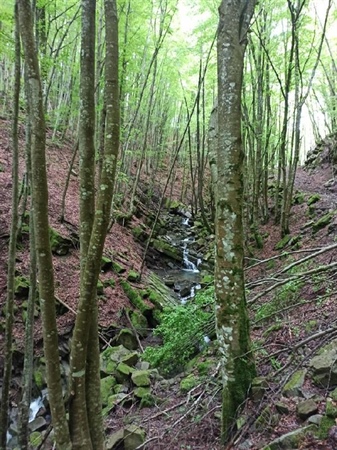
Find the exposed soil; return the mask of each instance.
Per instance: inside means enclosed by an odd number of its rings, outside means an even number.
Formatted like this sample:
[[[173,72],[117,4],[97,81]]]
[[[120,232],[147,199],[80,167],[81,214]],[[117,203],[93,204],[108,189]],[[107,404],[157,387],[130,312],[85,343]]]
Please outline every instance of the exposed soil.
[[[327,272],[325,277],[313,276],[292,292],[285,293],[286,298],[279,297],[280,307],[287,307],[281,315],[266,318],[260,313],[274,299],[275,291],[265,292],[274,282],[275,276],[285,265],[323,247],[334,243],[336,230],[335,222],[314,234],[308,223],[337,208],[337,189],[334,183],[327,184],[333,177],[331,166],[327,163],[313,169],[300,168],[297,173],[295,189],[305,194],[305,202],[293,206],[291,218],[291,236],[301,236],[299,249],[274,250],[280,239],[279,227],[271,221],[259,229],[264,236],[264,247],[260,250],[254,249],[254,257],[247,258],[246,279],[249,287],[248,302],[251,302],[252,335],[259,375],[268,376],[268,390],[261,402],[257,404],[249,400],[241,412],[246,418],[246,423],[225,449],[258,449],[276,437],[302,425],[296,415],[296,405],[293,399],[285,400],[291,413],[280,416],[277,424],[267,424],[263,430],[258,430],[254,423],[262,409],[280,398],[282,386],[298,367],[306,366],[309,359],[320,346],[337,336],[337,332],[321,335],[296,349],[296,345],[309,336],[336,326],[337,317],[336,300],[336,277],[334,271]],[[196,388],[188,395],[182,394],[179,388],[179,382],[183,374],[162,385],[159,380],[154,386],[155,394],[161,401],[155,407],[140,409],[132,404],[128,409],[119,405],[106,422],[106,430],[108,434],[129,422],[139,424],[146,428],[148,441],[145,448],[149,450],[168,449],[217,450],[221,448],[219,411],[221,403],[218,371],[215,366],[208,382]],[[60,224],[61,199],[72,151],[72,144],[66,141],[60,145],[49,142],[47,155],[50,207],[50,224],[64,236],[73,237],[78,231],[78,176],[71,175],[66,201],[66,222]],[[6,296],[7,253],[10,227],[11,179],[10,122],[0,119],[0,306],[2,311]],[[56,295],[70,309],[58,318],[59,334],[68,336],[71,331],[78,299],[79,275],[79,253],[76,244],[69,254],[63,257],[54,256]],[[105,253],[128,269],[139,270],[144,249],[134,240],[130,230],[140,219],[134,218],[130,228],[114,223],[107,237]],[[119,312],[124,307],[130,307],[129,301],[118,284],[116,276],[116,287],[112,289],[107,288],[103,299],[99,303],[99,322],[102,329],[114,326],[126,326],[121,321]],[[23,349],[24,322],[20,310],[23,299],[17,299],[18,312],[15,317],[14,339],[17,352]],[[24,235],[17,254],[17,271],[28,276],[29,258],[27,237]],[[337,248],[321,254],[312,262],[297,270],[304,271],[337,260]],[[319,441],[309,436],[302,449],[335,449],[337,445],[333,440]],[[308,396],[316,394],[321,397],[319,409],[324,412],[327,392],[316,387],[307,379],[304,389]],[[35,327],[36,353],[41,354],[42,331],[40,319],[36,318]],[[307,200],[313,193],[319,193],[321,197],[315,206],[313,218],[308,216]],[[20,165],[21,178],[24,172],[24,128],[20,127],[21,160]],[[172,196],[180,196],[179,171]],[[283,251],[292,252],[291,257],[275,258]],[[4,338],[3,332],[0,336],[0,349]],[[73,170],[78,173],[77,161]],[[157,177],[162,181],[164,172]],[[260,294],[260,298],[253,301]]]

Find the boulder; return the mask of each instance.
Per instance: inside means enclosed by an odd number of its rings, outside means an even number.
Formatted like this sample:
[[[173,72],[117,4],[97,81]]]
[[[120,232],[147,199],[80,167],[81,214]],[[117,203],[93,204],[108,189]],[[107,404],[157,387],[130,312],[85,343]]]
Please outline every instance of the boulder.
[[[262,400],[263,397],[266,390],[268,386],[268,384],[265,377],[257,377],[252,380],[251,395],[254,402],[258,402],[258,401]]]
[[[112,376],[109,376],[102,379],[101,380],[101,395],[102,405],[104,406],[108,405],[108,401],[109,397],[113,394],[113,389],[114,387],[117,383],[116,379]]]
[[[54,229],[50,227],[49,231],[49,235],[51,248],[52,253],[59,256],[64,256],[68,254],[70,250],[71,247],[73,247],[73,243],[71,239],[62,236],[59,232]]]
[[[113,450],[117,448],[122,442],[124,437],[124,429],[122,428],[108,437],[106,441],[106,450]]]
[[[283,388],[282,393],[285,397],[291,397],[302,396],[303,398],[302,387],[304,383],[306,373],[306,369],[302,369],[295,372],[290,379]]]
[[[179,262],[180,263],[182,263],[183,259],[183,252],[182,248],[178,247],[176,247],[172,245],[166,241],[159,239],[153,239],[152,244],[153,248],[155,249],[159,252],[172,259]]]
[[[100,356],[101,364],[101,371],[105,374],[114,374],[118,364],[123,358],[131,353],[131,352],[122,345],[114,347],[109,347],[102,352]]]
[[[337,385],[337,338],[330,343],[321,349],[319,354],[312,358],[309,364],[311,369],[313,381],[318,385],[327,388]]]
[[[144,443],[145,439],[145,430],[140,427],[136,425],[129,425],[124,428],[124,450],[134,450],[142,444]]]
[[[300,443],[305,437],[308,433],[312,433],[318,430],[316,426],[311,424],[305,427],[294,430],[279,437],[273,441],[268,444],[263,450],[279,450],[284,449],[286,450],[298,448]]]
[[[130,378],[131,373],[133,373],[135,369],[124,363],[119,363],[117,367],[115,372],[115,376],[117,380],[119,383],[123,383]]]
[[[311,416],[317,413],[318,413],[318,406],[314,400],[312,399],[308,399],[298,403],[296,409],[298,417],[302,420],[305,420]]]
[[[138,342],[136,337],[132,331],[131,329],[125,328],[120,331],[117,337],[116,341],[118,344],[123,346],[129,350],[136,350],[138,347]]]
[[[150,386],[151,382],[150,379],[150,375],[151,371],[149,370],[135,370],[132,375],[131,378],[133,383],[138,387],[143,387]]]

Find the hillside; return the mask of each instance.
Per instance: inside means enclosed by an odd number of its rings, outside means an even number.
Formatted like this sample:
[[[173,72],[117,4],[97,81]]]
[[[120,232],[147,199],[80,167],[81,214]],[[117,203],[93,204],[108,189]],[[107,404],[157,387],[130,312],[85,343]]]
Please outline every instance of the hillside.
[[[260,228],[265,242],[262,250],[249,246],[246,261],[246,277],[251,318],[251,332],[260,383],[240,413],[240,427],[226,449],[264,449],[271,440],[307,425],[307,417],[321,415],[321,419],[337,417],[325,413],[337,400],[332,395],[332,390],[337,384],[337,371],[332,363],[329,381],[322,384],[316,382],[307,370],[318,349],[337,338],[336,278],[334,266],[330,267],[337,259],[336,228],[337,189],[328,155],[330,142],[326,142],[312,166],[298,169],[291,221],[291,235],[281,242],[279,228],[271,220]],[[110,449],[122,449],[121,438],[115,434],[129,424],[142,426],[146,433],[144,449],[152,450],[169,449],[220,450],[220,377],[217,362],[216,341],[213,342],[180,373],[167,379],[157,372],[152,373],[151,386],[152,404],[142,408],[134,399],[134,388],[129,380],[119,394],[124,394],[107,413],[106,432],[111,436]],[[69,253],[63,256],[54,255],[59,333],[63,351],[66,355],[78,298],[79,278],[78,226],[78,170],[76,161],[66,197],[65,221],[60,223],[61,199],[73,149],[71,142],[53,143],[49,140],[47,153],[51,227],[71,242]],[[111,270],[103,271],[100,278],[104,287],[104,295],[99,298],[99,316],[102,350],[107,351],[120,330],[130,326],[127,311],[135,309],[121,285],[131,271],[139,272],[143,255],[143,243],[135,237],[134,229],[141,228],[148,234],[147,219],[159,203],[142,201],[143,213],[124,224],[117,221],[112,225],[106,241],[105,255],[121,268],[120,272]],[[0,119],[0,306],[2,311],[6,296],[6,263],[10,223],[11,179],[10,122]],[[22,364],[25,294],[17,296],[14,335],[15,357],[15,375],[12,394],[12,408],[17,404]],[[312,429],[298,441],[298,449],[333,449],[337,447],[334,430],[318,435]],[[17,260],[17,274],[27,277],[29,269],[28,236],[23,233],[18,249]],[[37,359],[42,353],[42,336],[40,319],[37,310],[34,336]],[[284,390],[284,386],[302,369],[303,383],[294,388]],[[139,336],[143,347],[161,342],[153,333]],[[298,405],[311,399],[312,412],[307,416],[299,414]],[[21,162],[20,169],[22,178],[24,169],[24,129],[20,128]],[[148,277],[144,277],[141,282],[129,282],[139,292],[146,290]],[[316,257],[296,266],[295,262],[315,253]],[[157,252],[157,264],[169,267]],[[0,349],[3,341],[3,313],[1,319]],[[143,297],[147,306],[152,309],[151,298]],[[283,443],[271,448],[292,448]],[[175,190],[180,191],[178,172]],[[164,172],[157,176],[162,181]],[[335,423],[330,420],[328,429]],[[158,202],[159,195],[152,197]],[[329,246],[330,250],[319,252]]]

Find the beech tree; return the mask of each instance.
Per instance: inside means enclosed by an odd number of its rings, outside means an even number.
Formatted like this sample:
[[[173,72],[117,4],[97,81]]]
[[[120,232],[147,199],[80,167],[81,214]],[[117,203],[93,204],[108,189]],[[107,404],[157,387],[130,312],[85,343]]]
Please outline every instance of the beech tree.
[[[217,47],[218,57],[218,146],[217,157],[216,212],[215,226],[216,231],[215,280],[216,314],[216,327],[220,353],[223,388],[222,419],[222,433],[223,441],[227,438],[238,408],[245,399],[255,372],[255,367],[250,345],[249,322],[246,303],[243,266],[244,260],[244,238],[242,218],[243,200],[243,173],[244,155],[241,138],[241,97],[244,57],[247,40],[247,32],[255,5],[255,0],[223,0],[219,9],[219,22]]]

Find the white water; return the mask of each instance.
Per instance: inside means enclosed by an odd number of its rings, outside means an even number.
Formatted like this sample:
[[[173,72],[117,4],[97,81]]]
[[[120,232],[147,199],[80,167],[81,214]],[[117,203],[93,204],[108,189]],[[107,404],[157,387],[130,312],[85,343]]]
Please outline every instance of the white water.
[[[191,242],[189,238],[185,238],[183,242],[183,261],[185,268],[184,270],[191,271],[195,273],[199,273],[199,271],[197,267],[193,262],[189,260],[189,256],[188,243]],[[198,259],[198,263],[200,264],[201,260]]]

